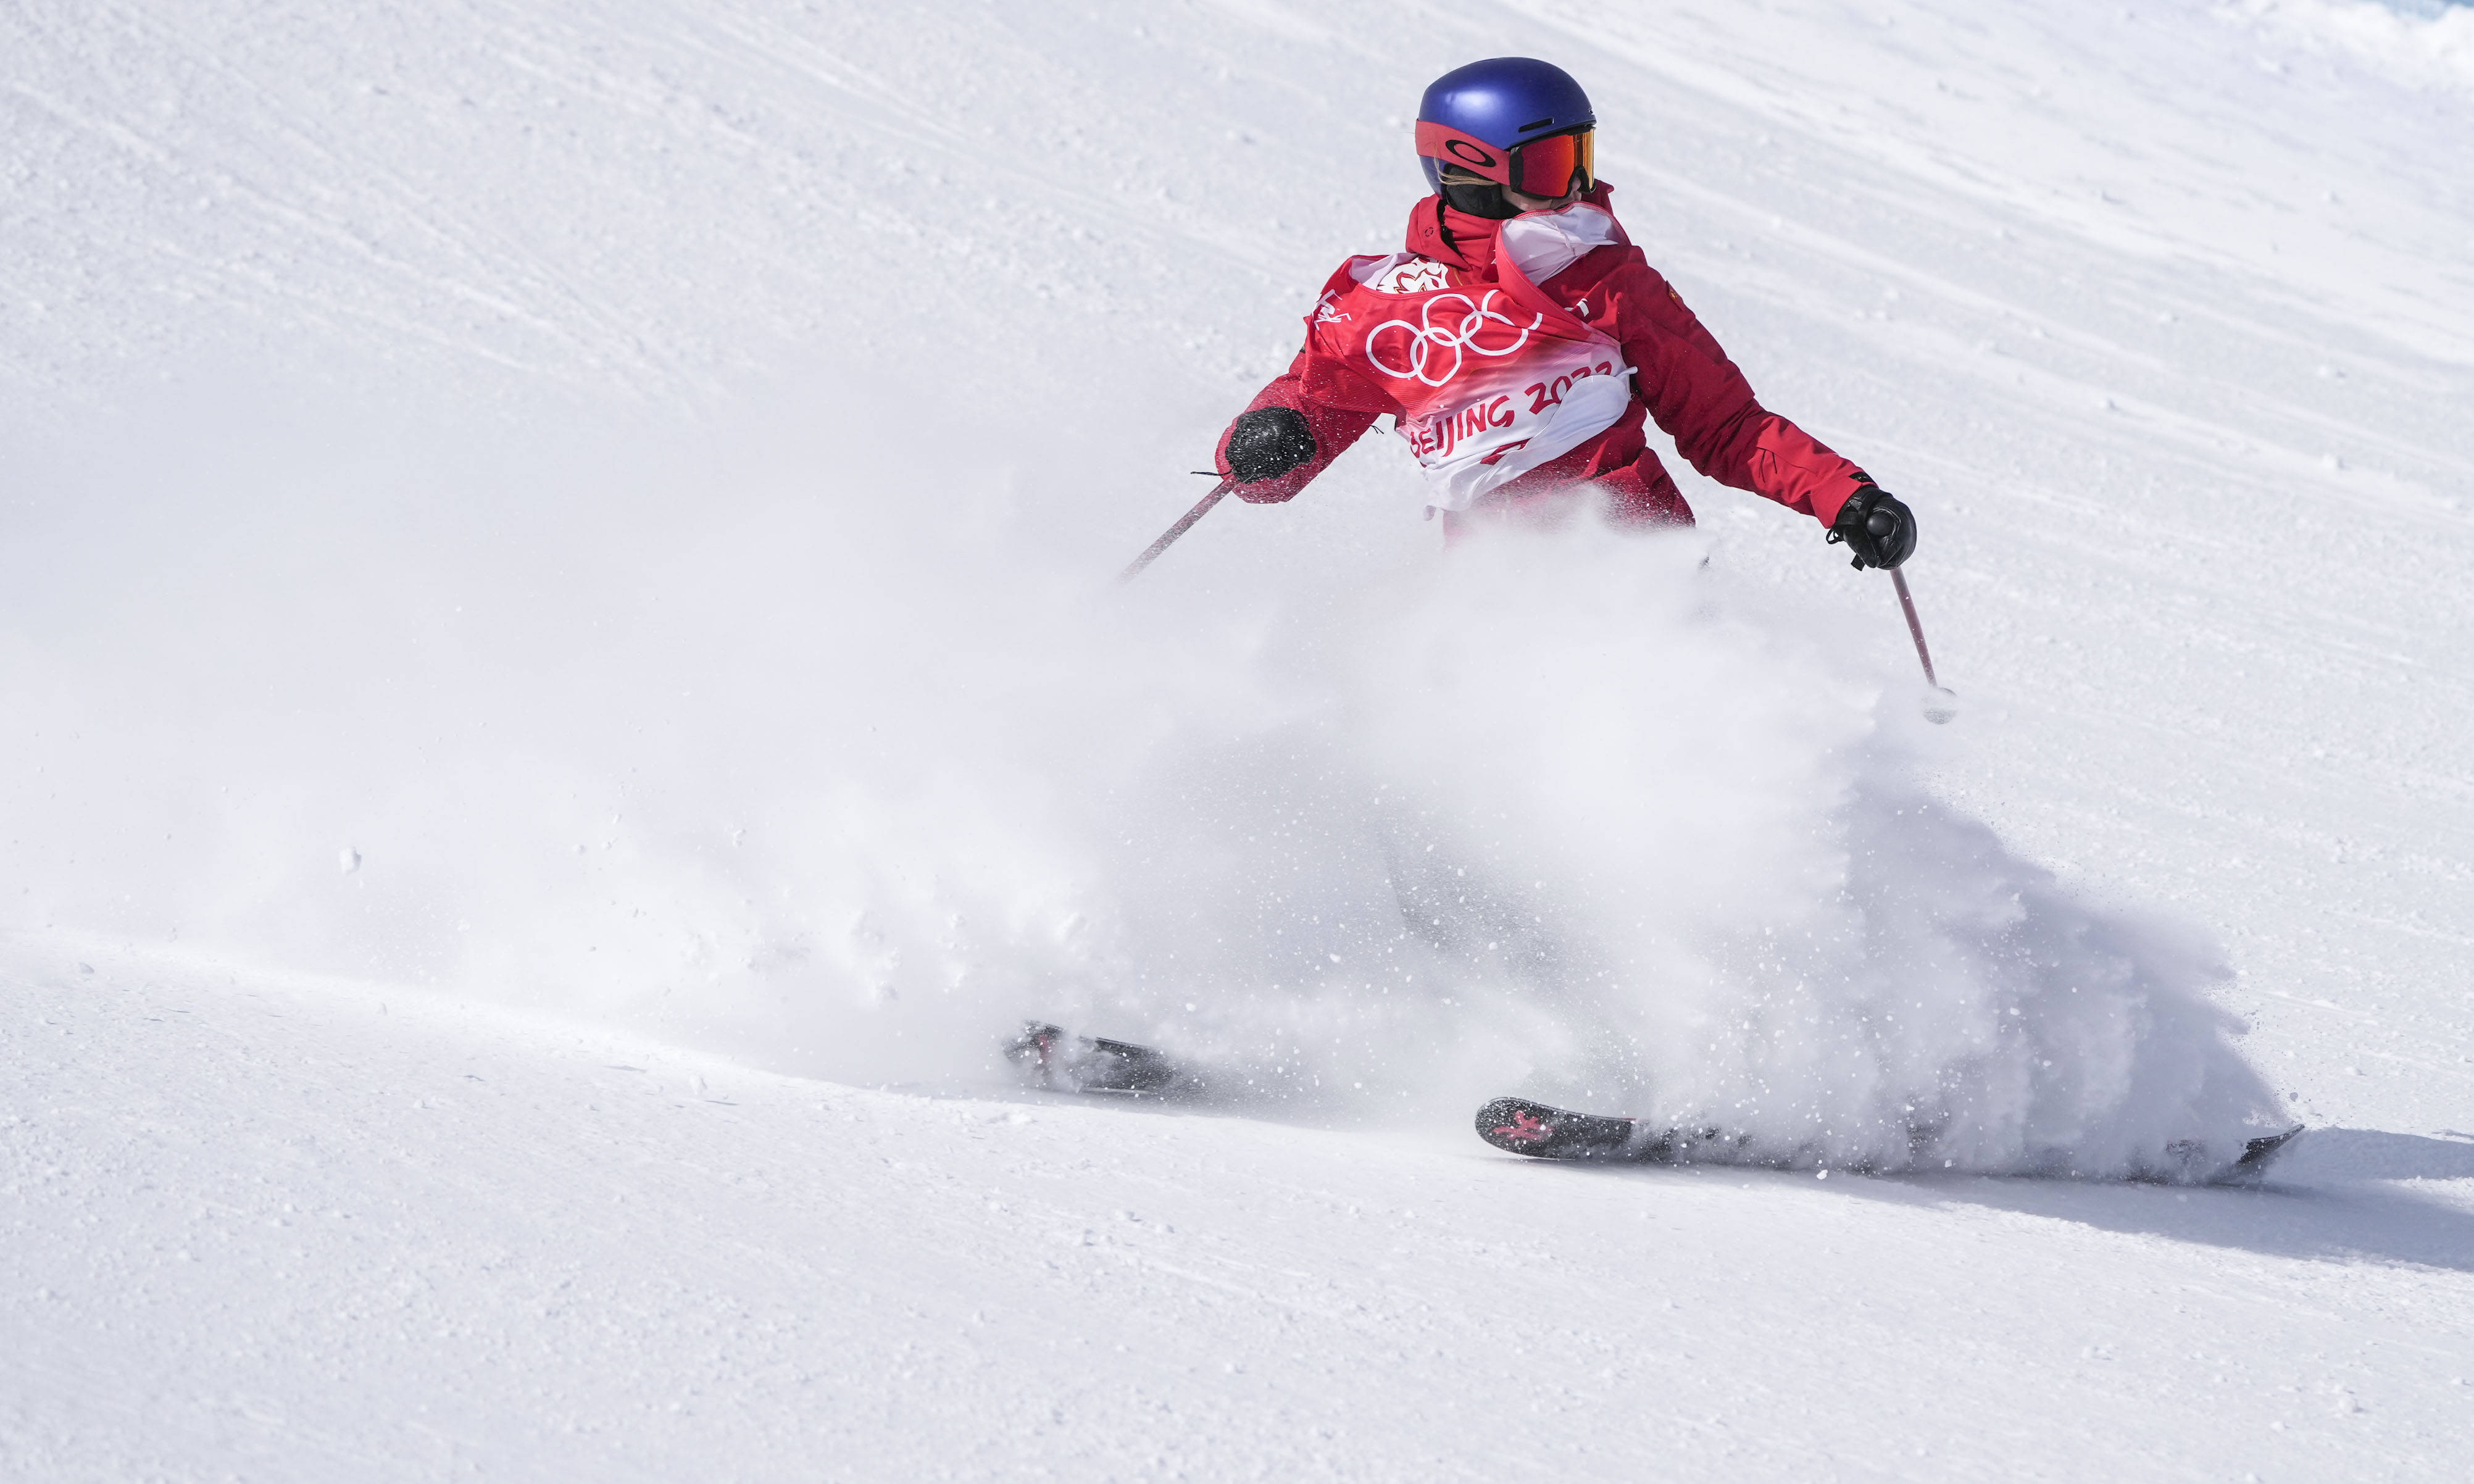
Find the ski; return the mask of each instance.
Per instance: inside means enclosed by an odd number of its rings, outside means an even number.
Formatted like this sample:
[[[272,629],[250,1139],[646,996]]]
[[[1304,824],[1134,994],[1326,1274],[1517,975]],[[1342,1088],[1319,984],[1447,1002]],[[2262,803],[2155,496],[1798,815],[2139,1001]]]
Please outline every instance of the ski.
[[[1152,1048],[1116,1040],[1077,1035],[1052,1024],[1027,1020],[1020,1034],[1006,1045],[1006,1054],[1031,1085],[1050,1091],[1150,1096],[1195,1095],[1205,1090],[1201,1073]]]
[[[1614,1160],[1651,1163],[1738,1162],[1747,1139],[1715,1130],[1656,1130],[1629,1117],[1579,1113],[1524,1099],[1506,1097],[1489,1103],[1476,1114],[1475,1127],[1480,1138],[1499,1149],[1536,1158],[1574,1160]]]
[[[1672,1164],[1702,1163],[1792,1166],[1795,1160],[1752,1156],[1749,1136],[1726,1134],[1717,1130],[1659,1130],[1629,1117],[1580,1113],[1525,1099],[1506,1097],[1488,1103],[1475,1114],[1478,1136],[1493,1147],[1533,1158]],[[2205,1154],[2196,1144],[2176,1144],[2167,1149],[2192,1173],[2190,1182],[2217,1186],[2257,1183],[2281,1152],[2305,1130],[2300,1124],[2279,1132],[2251,1138],[2233,1161],[2205,1174],[2196,1174]]]

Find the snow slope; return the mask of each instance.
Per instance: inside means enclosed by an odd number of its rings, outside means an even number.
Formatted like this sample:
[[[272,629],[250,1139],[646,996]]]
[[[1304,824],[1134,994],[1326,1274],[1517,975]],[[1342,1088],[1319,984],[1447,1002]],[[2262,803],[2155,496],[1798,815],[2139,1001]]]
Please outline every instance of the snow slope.
[[[6,1453],[30,1476],[718,1471],[733,1475],[1944,1476],[2445,1477],[2466,1442],[2474,1020],[2453,989],[2467,940],[2469,459],[2455,443],[2474,378],[2463,14],[2304,2],[2050,14],[2029,6],[1681,6],[1606,16],[1527,5],[835,8],[474,3],[410,16],[307,8],[20,6],[1,19],[0,378],[12,480],[0,625],[9,1042]],[[1375,439],[1296,506],[1221,512],[1123,596],[1100,580],[1199,492],[1183,481],[1230,406],[1294,349],[1296,315],[1340,254],[1388,245],[1414,192],[1405,116],[1426,76],[1514,48],[1564,61],[1602,100],[1602,161],[1628,223],[1765,392],[1924,512],[1916,585],[1962,724],[1921,728],[1887,596],[1773,508],[1697,484],[1705,545],[1563,541],[1436,564],[1404,459]],[[1836,1176],[1594,1175],[1505,1164],[1464,1131],[1475,1097],[1518,1086],[1752,1121]],[[1206,1117],[1026,1103],[1002,1091],[988,1048],[1027,1010],[1249,1061],[1280,1096]],[[1919,1101],[1946,1119],[1954,1169],[2122,1168],[2290,1107],[2324,1125],[2267,1195],[1937,1178],[1848,1180]],[[1467,912],[1465,940],[1404,936],[1398,887],[1432,844]],[[916,1119],[898,1152],[825,1141],[847,1119]]]
[[[1900,1182],[1716,1171],[1628,1175],[1513,1161],[1467,1138],[1354,1132],[1058,1103],[923,1098],[761,1074],[660,1046],[506,1016],[109,962],[12,976],[8,1349],[0,1404],[12,1473],[24,1477],[1504,1478],[2450,1478],[2470,1399],[2467,1279],[2474,1147],[2398,1134],[2332,1133],[2295,1188],[2251,1193],[1992,1180]]]

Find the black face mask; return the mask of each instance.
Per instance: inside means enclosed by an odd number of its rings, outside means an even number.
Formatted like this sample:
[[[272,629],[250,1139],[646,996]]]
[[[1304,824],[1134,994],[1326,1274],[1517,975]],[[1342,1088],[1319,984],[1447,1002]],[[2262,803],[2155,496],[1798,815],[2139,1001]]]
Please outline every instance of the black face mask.
[[[1440,192],[1446,206],[1469,215],[1490,220],[1507,220],[1521,214],[1524,209],[1509,201],[1502,186],[1492,182],[1464,182],[1445,181],[1440,185]]]

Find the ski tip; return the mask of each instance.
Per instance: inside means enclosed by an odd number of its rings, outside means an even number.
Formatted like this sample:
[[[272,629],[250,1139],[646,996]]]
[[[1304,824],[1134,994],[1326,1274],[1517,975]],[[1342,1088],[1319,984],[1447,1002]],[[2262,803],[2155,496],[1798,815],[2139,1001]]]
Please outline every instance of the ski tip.
[[[1480,1107],[1475,1116],[1475,1129],[1482,1140],[1498,1149],[1516,1154],[1539,1156],[1554,1137],[1559,1110],[1520,1099],[1500,1097]]]
[[[1624,1159],[1644,1157],[1654,1150],[1635,1148],[1637,1129],[1633,1119],[1577,1113],[1524,1099],[1504,1096],[1486,1105],[1476,1113],[1475,1128],[1480,1137],[1492,1147],[1531,1157],[1553,1159]]]
[[[2229,1164],[2202,1182],[2213,1185],[2244,1185],[2257,1183],[2281,1153],[2308,1129],[2306,1125],[2298,1124],[2277,1132],[2254,1137],[2244,1143],[2243,1153]]]
[[[1026,1020],[1017,1035],[1003,1046],[1004,1055],[1027,1075],[1035,1078],[1045,1076],[1051,1058],[1067,1034],[1060,1027],[1035,1020]]]
[[[2289,1144],[2307,1130],[2305,1125],[2296,1124],[2279,1132],[2251,1139],[2244,1145],[2244,1152],[2236,1161],[2236,1170],[2262,1168]]]

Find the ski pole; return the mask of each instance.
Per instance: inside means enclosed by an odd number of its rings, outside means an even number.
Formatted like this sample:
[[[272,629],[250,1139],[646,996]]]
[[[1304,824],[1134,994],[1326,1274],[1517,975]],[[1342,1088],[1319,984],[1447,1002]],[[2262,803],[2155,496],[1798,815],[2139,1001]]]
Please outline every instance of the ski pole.
[[[1928,684],[1940,689],[1913,600],[1903,572],[1893,567],[1890,572],[1903,611],[1925,674]]]
[[[1234,486],[1234,480],[1223,479],[1214,489],[1146,548],[1119,576],[1120,583],[1128,582],[1138,575],[1169,547],[1211,510]]]
[[[1948,697],[1947,702],[1928,705],[1925,711],[1926,718],[1937,724],[1946,723],[1954,718],[1956,697],[1953,692],[1939,684],[1912,597],[1902,569],[1892,568],[1890,573],[1928,684],[1942,697]]]

